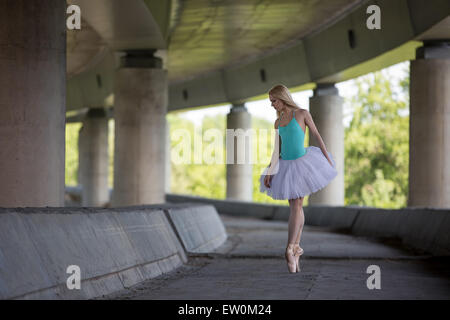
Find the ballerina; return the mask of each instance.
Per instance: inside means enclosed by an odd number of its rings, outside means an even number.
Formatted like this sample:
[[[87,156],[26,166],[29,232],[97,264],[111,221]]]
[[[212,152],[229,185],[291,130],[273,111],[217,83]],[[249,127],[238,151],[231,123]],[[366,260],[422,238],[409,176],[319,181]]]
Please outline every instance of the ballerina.
[[[274,150],[270,164],[264,170],[260,177],[260,191],[265,192],[274,199],[283,200],[288,200],[290,208],[290,214],[288,224],[288,243],[285,254],[290,273],[300,272],[299,258],[304,252],[300,245],[300,240],[304,222],[303,201],[304,197],[324,188],[338,175],[332,155],[328,152],[308,110],[299,108],[293,100],[289,91],[284,85],[276,85],[268,92],[272,107],[276,108],[277,116],[274,125],[276,132]],[[320,148],[314,146],[304,147],[304,141],[306,130],[306,125],[319,142]]]

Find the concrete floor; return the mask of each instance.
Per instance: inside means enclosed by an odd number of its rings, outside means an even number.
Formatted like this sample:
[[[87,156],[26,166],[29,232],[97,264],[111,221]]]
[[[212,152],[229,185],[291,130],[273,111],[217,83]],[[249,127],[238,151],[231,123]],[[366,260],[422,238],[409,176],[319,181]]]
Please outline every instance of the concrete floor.
[[[305,226],[300,243],[305,252],[301,259],[301,273],[289,274],[284,256],[287,239],[287,222],[267,221],[248,218],[240,218],[221,215],[229,237],[226,243],[213,254],[190,254],[188,263],[181,268],[123,291],[101,298],[101,299],[208,300],[244,300],[353,299],[450,299],[450,261],[448,257],[431,257],[403,247],[393,239],[371,239],[353,236],[335,230],[319,227]],[[381,272],[381,289],[368,290],[367,279],[372,275],[366,272],[369,265],[378,265]]]

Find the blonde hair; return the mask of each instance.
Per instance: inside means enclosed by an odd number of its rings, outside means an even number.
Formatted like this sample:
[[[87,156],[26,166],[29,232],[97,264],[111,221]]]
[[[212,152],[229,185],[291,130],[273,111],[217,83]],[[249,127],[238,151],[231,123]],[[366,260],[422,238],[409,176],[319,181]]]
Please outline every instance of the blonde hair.
[[[268,93],[272,97],[280,100],[283,101],[286,106],[291,109],[301,109],[294,101],[287,87],[281,84],[278,84],[271,88]],[[276,114],[277,112],[277,118],[281,117],[280,116],[280,113],[277,109]]]

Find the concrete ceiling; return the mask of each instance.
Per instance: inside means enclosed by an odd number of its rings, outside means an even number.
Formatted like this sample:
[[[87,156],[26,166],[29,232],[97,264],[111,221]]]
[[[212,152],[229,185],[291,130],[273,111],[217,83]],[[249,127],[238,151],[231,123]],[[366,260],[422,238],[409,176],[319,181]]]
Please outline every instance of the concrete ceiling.
[[[230,66],[245,63],[254,59],[291,45],[305,37],[326,27],[362,3],[363,0],[217,0],[185,0],[177,11],[176,24],[170,38],[168,56],[169,81],[173,83],[181,81]]]
[[[417,36],[417,40],[421,40],[422,41],[426,40],[445,39],[449,39],[450,35],[450,16],[449,16],[443,20],[421,34]]]
[[[95,30],[87,23],[82,19],[82,30],[67,32],[67,64],[66,66],[68,78],[70,78],[75,75],[80,74],[91,69],[91,68],[99,63],[103,58],[108,49],[106,42],[104,42]]]
[[[191,0],[176,1],[164,0],[157,0],[173,7],[163,11],[155,1],[129,0],[68,0],[67,4],[77,4],[82,10],[82,30],[69,31],[67,39],[68,59],[67,71],[69,77],[81,73],[97,63],[106,48],[115,51],[131,49],[169,49],[161,54],[167,59],[166,67],[169,72],[169,81],[173,83],[191,79],[206,73],[246,62],[284,48],[300,40],[304,37],[320,30],[334,22],[360,4],[365,0]],[[162,24],[157,22],[161,15],[166,15],[169,10],[171,17],[163,22],[166,26],[166,37],[161,31]],[[161,12],[152,15],[158,8]]]
[[[310,89],[318,83],[332,83],[347,80],[415,57],[415,50],[425,40],[450,39],[450,0],[198,0],[68,0],[67,4],[76,4],[81,7],[82,30],[68,31],[67,40],[67,110],[113,105],[113,89],[114,71],[118,65],[118,59],[123,51],[139,49],[158,49],[156,55],[162,57],[169,76],[169,110],[211,105],[254,99],[266,93],[273,84],[282,83],[295,90]],[[382,30],[369,30],[366,26],[366,9],[371,3],[381,7]],[[353,32],[354,44],[349,39]]]
[[[82,21],[81,30],[68,30],[67,35],[67,72],[69,78],[95,66],[99,59],[99,52],[104,56],[104,47],[113,52],[141,49],[166,49],[168,32],[170,0],[94,0],[67,0],[67,5],[74,4],[80,6]],[[151,10],[159,15],[153,15]]]

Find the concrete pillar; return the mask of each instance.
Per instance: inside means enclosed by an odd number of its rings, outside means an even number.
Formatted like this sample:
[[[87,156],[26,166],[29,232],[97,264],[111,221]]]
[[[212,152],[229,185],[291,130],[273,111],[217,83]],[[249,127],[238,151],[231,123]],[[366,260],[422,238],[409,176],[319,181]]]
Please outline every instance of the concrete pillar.
[[[251,148],[248,137],[242,145],[238,143],[238,137],[234,136],[234,161],[230,161],[233,163],[227,163],[226,178],[226,183],[227,187],[226,194],[226,198],[230,200],[252,201],[253,186],[252,181],[252,165],[249,160],[250,158]],[[227,129],[242,129],[245,131],[251,128],[251,116],[244,104],[234,104],[230,110],[230,112],[227,116]],[[245,155],[245,164],[239,164],[237,157],[238,153]],[[230,152],[227,145],[227,153]]]
[[[409,186],[408,207],[423,207],[450,208],[450,42],[438,42],[436,43],[425,43],[424,47],[418,49],[416,53],[416,60],[410,62],[410,111]]]
[[[13,1],[0,1],[0,167],[0,207],[41,207],[45,206],[56,207],[64,207],[65,171],[65,117],[66,75],[66,2],[58,0],[38,1],[17,0]]]
[[[313,118],[315,124],[324,142],[328,152],[332,154],[336,164],[336,169],[338,173],[337,177],[327,186],[323,189],[309,196],[308,203],[315,205],[331,205],[340,206],[344,205],[344,196],[345,192],[344,179],[344,136],[343,113],[343,103],[344,99],[339,95],[338,90],[333,84],[319,84],[314,91],[314,95],[310,99],[310,112]],[[320,147],[318,142],[309,130],[309,143],[313,146]]]
[[[82,187],[85,183],[83,179],[85,175],[82,174],[84,170],[82,169],[85,167],[84,160],[87,160],[81,155],[83,154],[86,147],[85,145],[88,141],[83,133],[84,126],[81,126],[78,133],[78,165],[77,180],[78,186]]]
[[[112,206],[165,203],[166,122],[166,117],[168,101],[168,86],[167,71],[163,69],[161,59],[153,56],[152,52],[144,51],[129,52],[121,59],[121,66],[116,73],[115,82],[115,105],[114,109],[115,125],[114,180]]]
[[[91,207],[104,207],[109,201],[108,174],[109,169],[108,146],[108,119],[104,109],[99,108],[97,109],[90,109],[84,121],[79,133],[79,183],[82,188],[82,206]]]
[[[166,153],[166,157],[165,178],[165,193],[170,193],[171,191],[171,147],[170,130],[170,126],[168,121],[166,117],[166,144],[165,142],[166,149],[165,147]]]

